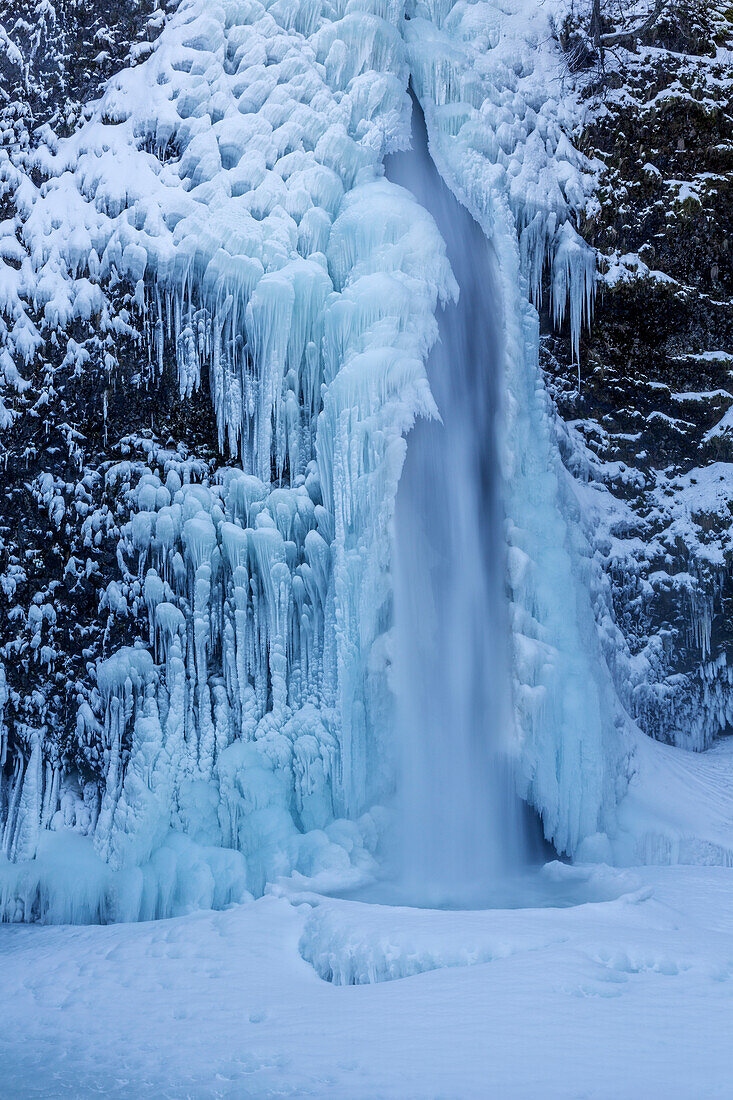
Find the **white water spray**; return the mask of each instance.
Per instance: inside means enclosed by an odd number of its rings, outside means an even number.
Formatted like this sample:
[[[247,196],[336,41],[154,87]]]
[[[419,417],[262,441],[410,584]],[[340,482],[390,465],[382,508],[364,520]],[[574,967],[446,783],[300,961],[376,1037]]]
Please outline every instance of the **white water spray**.
[[[496,425],[501,385],[501,309],[490,244],[474,220],[443,183],[430,157],[423,115],[414,101],[412,149],[388,160],[389,179],[409,189],[433,216],[443,236],[460,291],[458,303],[446,307],[440,319],[440,340],[429,357],[428,374],[442,421],[420,421],[411,433],[395,513],[395,677],[401,757],[399,795],[399,881],[412,899],[438,904],[483,903],[524,861],[523,823],[508,761],[512,715],[510,698],[508,617],[504,588],[504,553]]]

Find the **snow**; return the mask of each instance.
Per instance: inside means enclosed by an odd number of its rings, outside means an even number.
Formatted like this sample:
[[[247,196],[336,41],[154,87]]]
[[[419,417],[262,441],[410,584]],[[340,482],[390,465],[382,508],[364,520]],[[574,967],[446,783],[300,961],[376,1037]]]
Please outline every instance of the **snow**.
[[[671,400],[682,402],[707,402],[719,398],[733,398],[733,394],[726,390],[719,389],[711,391],[687,391],[676,393],[670,393]]]
[[[0,1036],[4,1090],[19,1100],[35,1096],[240,1097],[436,1098],[665,1096],[677,1100],[724,1098],[730,1091],[731,1054],[727,1029],[733,972],[733,870],[717,867],[677,867],[594,873],[614,877],[615,899],[570,908],[454,913],[392,908],[318,899],[296,905],[272,896],[222,912],[202,912],[169,921],[92,928],[0,926],[4,994],[12,1004]],[[303,956],[327,950],[344,963],[354,954],[366,964],[368,984],[338,985],[322,980]]]
[[[684,355],[671,357],[674,359],[684,361],[707,362],[714,362],[733,363],[733,354],[723,350],[718,351],[711,351],[695,353],[691,352]]]
[[[705,434],[703,438],[706,443],[710,441],[724,437],[733,430],[733,407],[731,407],[725,413],[721,419],[710,429]],[[730,397],[730,394],[726,393],[725,396]]]
[[[650,269],[637,253],[629,253],[622,255],[614,252],[603,258],[605,269],[601,275],[602,282],[609,286],[614,286],[619,283],[641,277],[662,283],[674,283],[675,279],[661,271]]]
[[[636,772],[630,782],[628,792],[619,809],[619,832],[614,841],[614,858],[619,864],[652,863],[718,864],[733,867],[733,794],[730,781],[733,768],[733,740],[726,736],[704,753],[659,744],[640,736],[635,755]]]

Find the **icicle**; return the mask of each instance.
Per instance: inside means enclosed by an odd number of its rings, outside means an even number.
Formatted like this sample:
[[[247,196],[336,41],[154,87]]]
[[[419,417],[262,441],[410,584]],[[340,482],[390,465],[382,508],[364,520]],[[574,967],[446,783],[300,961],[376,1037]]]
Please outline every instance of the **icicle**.
[[[162,602],[164,598],[164,583],[154,568],[147,570],[143,587],[144,600],[148,611],[149,625],[149,639],[151,644],[156,645],[155,629],[156,617],[156,609]]]
[[[170,602],[159,602],[155,608],[156,647],[159,646],[164,660],[167,666],[170,649],[173,639],[177,636],[185,636],[185,618],[181,610]]]
[[[0,771],[4,767],[7,754],[7,745],[8,733],[7,724],[5,720],[5,710],[9,697],[5,668],[2,662],[0,662]]]
[[[15,828],[9,854],[11,861],[15,862],[35,858],[41,824],[43,774],[42,751],[42,739],[39,731],[33,731],[30,757],[25,770],[20,797],[18,801]]]
[[[18,753],[16,757],[15,762],[8,805],[7,815],[3,832],[3,850],[9,859],[12,848],[17,816],[18,805],[21,794],[25,764],[22,754]]]
[[[552,293],[553,319],[556,329],[561,327],[569,300],[571,340],[573,356],[579,367],[579,353],[580,337],[583,326],[590,324],[596,285],[596,254],[579,236],[570,223],[566,221],[558,230],[555,238],[552,262]],[[578,375],[578,386],[580,390],[580,375]]]

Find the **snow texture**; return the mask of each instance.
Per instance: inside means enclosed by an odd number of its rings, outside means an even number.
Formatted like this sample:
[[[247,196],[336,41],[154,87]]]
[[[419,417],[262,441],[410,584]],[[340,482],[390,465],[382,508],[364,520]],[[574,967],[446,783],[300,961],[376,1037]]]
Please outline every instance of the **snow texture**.
[[[730,1094],[731,1043],[723,1022],[730,1014],[733,944],[730,870],[719,867],[676,867],[593,873],[599,886],[605,881],[617,899],[562,909],[452,913],[339,903],[321,898],[295,906],[271,896],[222,912],[197,913],[173,921],[91,928],[0,926],[4,993],[12,1007],[0,1035],[4,1089],[19,1100],[40,1096],[172,1098],[184,1096],[233,1098],[287,1096],[362,1100],[415,1098],[566,1097],[664,1096],[674,1100],[722,1100]],[[301,955],[348,977],[364,975],[365,984],[339,985],[323,980]]]

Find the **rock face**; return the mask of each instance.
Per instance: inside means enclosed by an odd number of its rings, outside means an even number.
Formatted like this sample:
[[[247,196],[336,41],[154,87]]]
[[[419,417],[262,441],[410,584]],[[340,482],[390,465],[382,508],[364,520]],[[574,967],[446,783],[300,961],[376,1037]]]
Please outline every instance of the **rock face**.
[[[720,3],[669,4],[659,22],[631,49],[606,49],[603,63],[583,27],[568,17],[559,36],[584,64],[572,79],[585,90],[588,117],[577,142],[598,166],[597,206],[589,208],[581,232],[599,251],[600,277],[593,328],[583,344],[579,366],[572,363],[564,340],[547,333],[541,359],[564,426],[561,445],[569,472],[596,492],[583,495],[595,528],[596,553],[608,577],[614,619],[623,635],[628,653],[617,666],[617,680],[631,712],[651,737],[700,750],[733,725],[731,602],[733,597],[731,519],[733,512],[733,260],[730,234],[733,221],[733,93],[730,10]],[[605,34],[621,29],[608,23]]]

